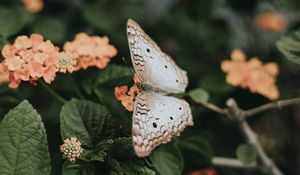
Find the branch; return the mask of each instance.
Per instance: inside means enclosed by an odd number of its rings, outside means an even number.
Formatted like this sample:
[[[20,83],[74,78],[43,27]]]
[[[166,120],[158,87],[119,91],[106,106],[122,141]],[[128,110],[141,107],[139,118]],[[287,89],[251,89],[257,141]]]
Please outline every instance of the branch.
[[[205,102],[199,104],[201,104],[201,105],[217,113],[222,114],[227,114],[227,109],[223,109],[213,104]]]
[[[255,133],[250,127],[245,119],[245,113],[239,108],[234,99],[229,99],[227,102],[228,109],[229,107],[228,117],[233,119],[235,118],[239,125],[241,130],[242,131],[249,142],[250,143],[254,145],[257,151],[259,160],[261,163],[261,170],[267,173],[274,175],[283,175],[283,174],[272,161],[267,155],[259,142],[258,143],[257,137]]]
[[[257,168],[257,167],[256,163],[251,164],[247,165],[243,164],[243,163],[236,159],[230,158],[217,157],[213,157],[212,162],[214,166],[225,167],[236,168],[240,168],[253,169]]]
[[[258,113],[262,112],[266,110],[277,108],[277,109],[281,109],[283,107],[296,104],[300,104],[300,98],[294,98],[296,99],[291,99],[279,101],[277,101],[262,105],[246,111],[244,112],[244,116],[246,117],[250,117]]]

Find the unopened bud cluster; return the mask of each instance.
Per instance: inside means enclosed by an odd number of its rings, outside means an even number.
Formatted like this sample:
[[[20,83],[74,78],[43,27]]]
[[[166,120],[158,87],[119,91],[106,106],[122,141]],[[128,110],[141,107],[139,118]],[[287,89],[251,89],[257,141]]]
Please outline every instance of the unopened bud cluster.
[[[81,148],[81,143],[75,137],[71,137],[64,140],[64,145],[63,143],[60,147],[60,151],[63,153],[63,157],[67,159],[71,162],[75,162],[76,159],[82,154],[83,150],[82,146]]]

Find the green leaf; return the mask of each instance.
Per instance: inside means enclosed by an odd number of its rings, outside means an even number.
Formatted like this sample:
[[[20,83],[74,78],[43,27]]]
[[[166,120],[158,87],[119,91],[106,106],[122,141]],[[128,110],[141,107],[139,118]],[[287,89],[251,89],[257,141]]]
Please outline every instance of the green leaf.
[[[29,13],[20,7],[14,6],[16,7],[12,7],[0,6],[0,35],[2,35],[6,37],[8,37],[15,34],[24,28],[24,27],[29,20]]]
[[[237,157],[242,163],[246,164],[250,164],[254,163],[257,157],[257,153],[256,149],[253,144],[247,143],[249,144],[243,144],[239,145],[239,146],[236,152]]]
[[[124,137],[122,138],[118,138],[113,140],[113,143],[111,147],[109,152],[112,157],[118,159],[116,160],[124,161],[129,160],[133,158],[138,158],[135,155],[134,150],[132,144],[131,137]]]
[[[66,29],[64,21],[60,18],[57,17],[57,18],[49,16],[45,16],[36,21],[33,26],[32,30],[34,33],[38,33],[44,36],[45,38],[50,40],[54,42],[54,43],[58,43],[62,42],[65,38],[66,34]]]
[[[86,101],[82,100],[73,99],[66,103],[63,107],[60,115],[61,125],[61,135],[63,140],[70,137],[76,137],[81,142],[83,146],[88,148],[92,148],[98,144],[102,140],[113,136],[115,126],[113,121],[111,115],[105,106],[90,101]]]
[[[62,169],[62,175],[94,175],[94,168],[92,164],[85,164],[75,163],[65,162]]]
[[[9,112],[5,117],[0,125],[0,174],[5,174],[9,175],[18,174],[50,174],[50,158],[48,150],[47,138],[44,126],[40,116],[27,101],[24,101]]]
[[[297,30],[290,34],[281,38],[281,39],[277,41],[276,46],[287,59],[297,64],[300,64],[300,29]]]
[[[155,168],[160,174],[165,175],[181,175],[183,170],[183,158],[180,152],[178,147],[174,144],[172,143],[168,143],[170,144],[162,145],[161,145],[153,150],[149,157]]]
[[[8,43],[7,39],[2,35],[0,35],[0,50],[3,50],[1,49],[5,46],[4,45]]]
[[[94,89],[101,85],[108,85],[112,87],[115,86],[125,84],[132,82],[133,76],[131,72],[129,70],[130,68],[123,66],[116,65],[110,64],[106,69],[99,71],[99,70],[92,75],[94,76],[88,79],[85,79],[84,86],[85,90],[89,93],[91,93],[93,89]]]
[[[195,89],[189,92],[189,96],[196,102],[199,103],[203,103],[208,101],[209,97],[209,96],[208,92],[201,88],[196,88],[198,89]]]

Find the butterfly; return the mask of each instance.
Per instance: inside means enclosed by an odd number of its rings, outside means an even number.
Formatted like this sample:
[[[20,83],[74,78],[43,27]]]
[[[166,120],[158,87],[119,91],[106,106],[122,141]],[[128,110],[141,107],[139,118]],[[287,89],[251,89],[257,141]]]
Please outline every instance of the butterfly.
[[[193,121],[191,111],[189,104],[184,100],[169,96],[166,95],[169,93],[183,93],[188,83],[187,73],[176,65],[170,56],[163,52],[161,50],[158,46],[144,31],[136,22],[131,19],[128,19],[127,24],[127,35],[131,58],[135,71],[142,82],[140,86],[144,87],[136,97],[135,100],[132,121],[132,141],[135,152],[138,157],[144,157],[149,155],[154,148],[161,144],[170,142],[173,135],[177,135],[179,136],[186,126],[193,126]]]

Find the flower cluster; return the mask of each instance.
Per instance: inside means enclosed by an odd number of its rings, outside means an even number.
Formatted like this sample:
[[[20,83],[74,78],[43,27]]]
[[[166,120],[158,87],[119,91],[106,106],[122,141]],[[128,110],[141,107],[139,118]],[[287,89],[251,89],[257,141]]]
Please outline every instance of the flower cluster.
[[[216,170],[217,169],[211,168],[207,168],[205,169],[204,169],[196,171],[191,172],[186,175],[217,175],[218,174]]]
[[[13,88],[17,88],[22,80],[25,81],[35,82],[40,78],[44,78],[45,82],[50,83],[54,80],[57,70],[59,49],[52,44],[49,40],[45,41],[41,35],[37,34],[32,34],[29,38],[25,35],[17,37],[13,45],[8,44],[3,47],[2,54],[4,59],[1,63],[1,68],[3,72],[9,74],[9,87]]]
[[[72,137],[64,140],[64,143],[60,146],[60,150],[63,154],[63,157],[68,159],[70,162],[74,163],[79,156],[83,153],[83,148],[81,147],[81,143],[78,141],[76,137]]]
[[[85,33],[80,33],[75,36],[75,40],[67,42],[64,45],[64,51],[68,54],[72,55],[76,55],[79,57],[78,62],[76,67],[76,71],[82,68],[85,69],[89,67],[90,66],[95,66],[102,69],[105,68],[110,61],[112,57],[114,57],[117,53],[117,51],[114,46],[109,44],[109,40],[108,37],[90,36]]]
[[[36,13],[42,10],[44,6],[44,1],[42,0],[21,0],[21,1],[24,5],[27,11],[31,12],[32,13]]]
[[[256,57],[252,58],[247,62],[246,57],[242,51],[238,50],[234,50],[231,54],[231,61],[226,60],[221,63],[221,67],[223,71],[227,73],[226,81],[230,84],[244,88],[249,88],[251,92],[260,94],[272,100],[276,100],[279,96],[279,92],[277,86],[275,85],[276,77],[279,72],[277,63],[270,63],[264,64]]]
[[[277,13],[273,13],[269,12],[270,13],[266,13],[258,15],[255,19],[255,26],[259,29],[265,31],[280,32],[284,32],[287,28],[288,23],[287,21],[281,14]]]
[[[138,94],[140,91],[139,86],[142,82],[141,78],[137,75],[139,74],[135,74],[133,78],[134,83],[132,87],[131,87],[129,91],[128,92],[128,88],[126,85],[122,86],[115,87],[115,96],[117,100],[121,101],[122,105],[129,111],[133,111],[134,104],[135,98]]]

